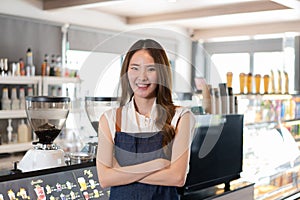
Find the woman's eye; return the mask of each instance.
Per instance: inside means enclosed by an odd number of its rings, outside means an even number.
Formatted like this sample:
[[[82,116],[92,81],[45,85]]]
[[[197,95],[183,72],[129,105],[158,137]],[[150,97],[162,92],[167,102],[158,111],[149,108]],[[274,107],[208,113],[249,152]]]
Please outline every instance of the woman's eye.
[[[148,68],[148,71],[156,71],[156,68],[155,67],[152,67]]]
[[[131,70],[138,70],[138,68],[134,66],[130,67]]]

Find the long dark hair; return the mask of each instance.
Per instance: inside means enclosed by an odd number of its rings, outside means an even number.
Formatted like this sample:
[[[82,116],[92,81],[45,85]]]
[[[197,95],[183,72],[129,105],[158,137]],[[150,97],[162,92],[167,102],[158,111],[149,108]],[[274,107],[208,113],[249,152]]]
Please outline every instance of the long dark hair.
[[[145,39],[143,40],[139,40],[132,45],[127,53],[123,62],[121,71],[120,75],[121,81],[121,95],[120,106],[125,105],[133,96],[133,91],[130,86],[127,74],[130,61],[133,55],[138,51],[142,49],[148,51],[154,60],[156,66],[157,64],[158,82],[158,86],[156,90],[156,104],[158,104],[157,108],[157,113],[156,126],[161,129],[164,135],[164,139],[163,144],[164,146],[170,143],[175,135],[175,129],[171,126],[171,122],[173,117],[175,113],[175,106],[172,100],[172,75],[170,63],[166,53],[162,46],[154,40],[150,39]]]

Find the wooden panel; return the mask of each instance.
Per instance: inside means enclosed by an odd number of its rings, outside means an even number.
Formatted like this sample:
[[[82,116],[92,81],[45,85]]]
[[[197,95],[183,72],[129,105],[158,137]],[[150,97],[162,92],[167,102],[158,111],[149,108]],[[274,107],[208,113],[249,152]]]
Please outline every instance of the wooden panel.
[[[47,10],[54,9],[70,7],[77,6],[81,6],[91,4],[105,2],[110,1],[112,0],[44,0],[43,3],[43,10]]]
[[[127,23],[130,24],[146,23],[153,22],[157,22],[177,20],[190,19],[198,18],[203,17],[208,17],[222,15],[234,14],[245,13],[265,11],[278,10],[287,9],[291,8],[271,1],[255,1],[253,2],[245,2],[233,4],[224,5],[211,7],[206,7],[199,9],[191,10],[180,12],[176,12],[164,14],[147,16],[139,17],[127,17]]]

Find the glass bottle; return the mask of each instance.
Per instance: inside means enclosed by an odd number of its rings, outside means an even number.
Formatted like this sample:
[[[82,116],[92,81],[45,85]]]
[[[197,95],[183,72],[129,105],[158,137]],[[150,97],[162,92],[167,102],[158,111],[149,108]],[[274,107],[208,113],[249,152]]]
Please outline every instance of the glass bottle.
[[[18,107],[22,110],[25,110],[25,92],[24,88],[20,88],[19,93],[20,106]]]
[[[285,85],[285,92],[283,93],[288,94],[289,94],[289,82],[288,73],[284,71],[285,82],[284,87]]]
[[[219,83],[220,96],[221,102],[221,113],[224,114],[229,114],[230,112],[229,104],[229,100],[228,91],[226,83]]]
[[[8,65],[8,59],[6,58],[4,58],[4,76],[8,76],[9,72]]]
[[[25,123],[23,118],[21,121],[21,124],[19,124],[18,129],[18,142],[21,143],[28,142],[29,140],[29,130],[27,125]]]
[[[227,78],[227,87],[230,88],[232,87],[232,81],[233,73],[231,72],[227,72],[226,76]]]
[[[17,97],[17,92],[16,88],[12,88],[11,93],[11,109],[14,110],[18,110],[20,107],[20,102],[18,98]]]
[[[214,88],[215,98],[215,113],[218,114],[222,114],[222,107],[220,95],[219,88]]]
[[[35,67],[33,63],[33,54],[30,48],[28,48],[26,54],[26,75],[29,76],[35,76]]]
[[[3,88],[2,93],[2,101],[1,99],[2,106],[2,110],[11,110],[11,101],[8,96],[8,88]]]
[[[281,72],[282,71],[278,70],[278,86],[277,89],[278,87],[277,92],[279,94],[283,93],[282,92],[282,79]]]
[[[263,80],[264,78],[264,94],[268,94],[269,92],[269,79],[270,79],[269,75],[264,75]]]
[[[255,88],[256,88],[255,92],[256,94],[260,94],[260,89],[261,79],[261,75],[260,74],[256,74],[255,77]]]
[[[46,76],[47,74],[47,66],[48,60],[47,59],[48,55],[46,54],[45,54],[43,62],[41,66],[41,74],[42,76]]]
[[[252,94],[253,93],[252,89],[252,85],[253,77],[251,73],[248,73],[247,78],[247,92],[248,94]]]
[[[241,94],[245,94],[244,90],[245,86],[245,75],[246,77],[245,73],[240,73],[239,77],[240,83],[240,92]]]
[[[20,58],[19,60],[20,70],[20,74],[21,76],[25,76],[26,75],[25,66],[23,59],[24,58]]]
[[[273,70],[271,70],[271,74],[270,78],[271,84],[271,94],[274,94],[275,92],[275,79]]]

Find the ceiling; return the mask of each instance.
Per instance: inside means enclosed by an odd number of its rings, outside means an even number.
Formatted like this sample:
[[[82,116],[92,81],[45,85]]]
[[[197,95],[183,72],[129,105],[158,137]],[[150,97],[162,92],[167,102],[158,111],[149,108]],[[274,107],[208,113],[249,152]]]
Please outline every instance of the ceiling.
[[[122,17],[127,25],[152,24],[170,25],[185,28],[190,32],[192,38],[196,40],[201,39],[206,39],[220,37],[253,35],[282,33],[287,32],[300,32],[300,0],[176,0],[85,0],[43,0],[43,10],[67,9],[71,8],[76,9],[86,9],[117,16]]]

